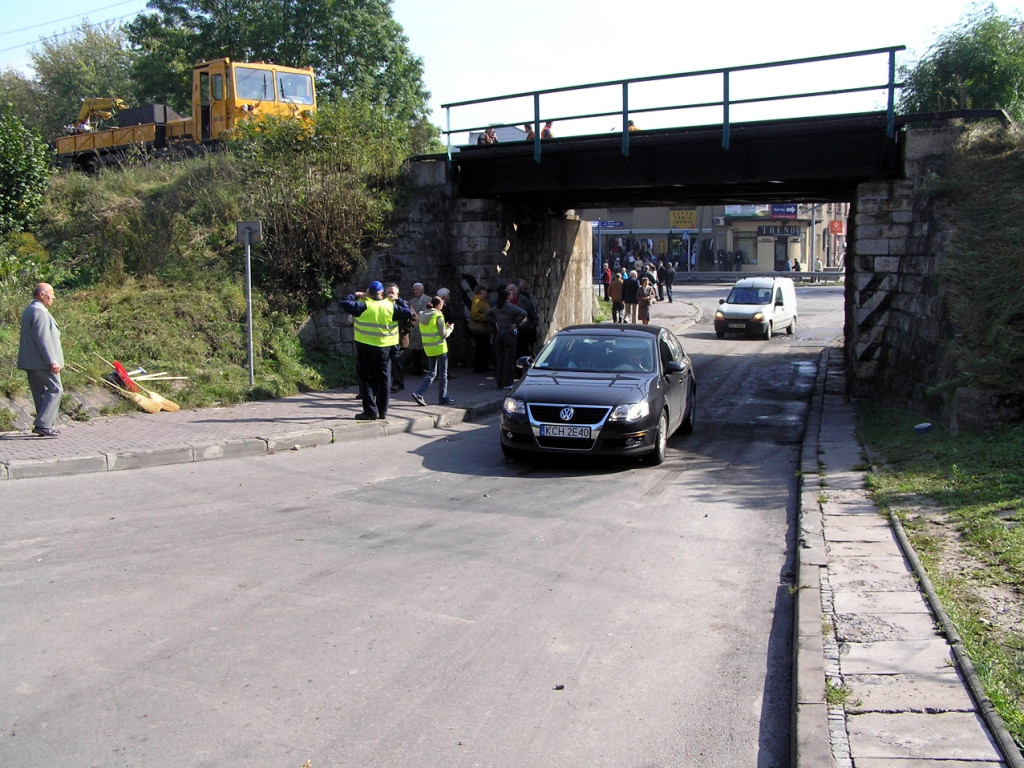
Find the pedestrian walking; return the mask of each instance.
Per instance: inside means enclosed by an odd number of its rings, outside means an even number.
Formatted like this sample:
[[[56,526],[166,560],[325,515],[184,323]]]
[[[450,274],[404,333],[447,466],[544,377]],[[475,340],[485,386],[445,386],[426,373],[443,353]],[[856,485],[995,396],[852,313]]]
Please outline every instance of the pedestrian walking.
[[[444,300],[438,295],[429,300],[427,308],[420,312],[418,318],[419,329],[428,363],[428,368],[421,382],[411,397],[421,406],[426,406],[425,396],[432,382],[437,379],[439,386],[439,405],[452,406],[456,401],[448,396],[448,353],[447,340],[454,326],[446,323],[443,312]]]
[[[49,284],[41,282],[35,286],[32,299],[23,312],[21,318],[17,368],[26,372],[35,407],[34,433],[40,437],[56,438],[60,433],[55,427],[63,391],[60,375],[64,362],[59,328],[49,311],[55,300],[54,288]]]

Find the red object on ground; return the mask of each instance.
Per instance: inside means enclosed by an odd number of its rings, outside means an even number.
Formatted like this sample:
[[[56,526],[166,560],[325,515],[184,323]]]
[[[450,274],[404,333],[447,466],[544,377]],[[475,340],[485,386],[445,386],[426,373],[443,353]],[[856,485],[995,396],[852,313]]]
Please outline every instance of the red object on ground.
[[[120,361],[114,360],[112,364],[119,378],[122,382],[125,388],[132,392],[141,393],[140,387],[133,381]]]

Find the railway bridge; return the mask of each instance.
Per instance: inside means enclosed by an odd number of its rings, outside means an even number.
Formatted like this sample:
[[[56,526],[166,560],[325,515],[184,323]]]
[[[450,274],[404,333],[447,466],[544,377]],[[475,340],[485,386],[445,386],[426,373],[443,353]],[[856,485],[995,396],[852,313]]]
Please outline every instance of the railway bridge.
[[[852,390],[861,395],[884,394],[918,402],[939,372],[947,313],[935,276],[949,234],[932,214],[935,178],[940,178],[962,125],[975,120],[1006,119],[1000,111],[897,114],[896,55],[902,46],[811,58],[513,94],[444,105],[448,148],[445,154],[414,158],[410,163],[411,197],[395,219],[393,239],[373,257],[355,283],[371,276],[407,285],[419,280],[431,291],[445,285],[466,308],[477,284],[493,290],[519,277],[529,281],[543,317],[541,335],[570,323],[591,320],[591,225],[574,214],[580,208],[765,203],[850,202],[851,214],[847,226],[845,346]],[[806,82],[815,68],[825,68],[829,89],[779,93],[778,83]],[[321,318],[322,331],[341,347],[350,340],[339,318]],[[468,139],[492,126],[507,139],[479,146]],[[834,111],[836,101],[874,106],[855,111]],[[558,137],[541,138],[543,124],[551,120]],[[583,94],[584,112],[563,107]],[[617,124],[611,132],[594,130],[611,119]],[[831,106],[806,109],[809,102]]]

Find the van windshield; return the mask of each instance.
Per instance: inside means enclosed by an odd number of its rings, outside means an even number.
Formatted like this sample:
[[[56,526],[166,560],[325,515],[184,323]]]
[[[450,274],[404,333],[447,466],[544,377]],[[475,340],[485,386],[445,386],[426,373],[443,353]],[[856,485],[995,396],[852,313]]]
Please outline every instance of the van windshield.
[[[760,288],[750,287],[734,287],[731,291],[726,301],[731,305],[747,304],[748,305],[763,305],[771,302],[771,287]]]

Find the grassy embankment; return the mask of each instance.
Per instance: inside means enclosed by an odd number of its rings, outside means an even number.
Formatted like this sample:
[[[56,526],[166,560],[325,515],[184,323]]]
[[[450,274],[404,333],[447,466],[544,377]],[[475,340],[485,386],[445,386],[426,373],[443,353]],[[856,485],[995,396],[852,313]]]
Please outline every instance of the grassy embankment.
[[[401,127],[373,117],[369,107],[347,103],[320,110],[316,139],[299,141],[292,121],[265,121],[240,133],[231,151],[175,163],[137,163],[91,175],[69,172],[55,174],[35,229],[0,240],[0,395],[28,395],[24,374],[15,370],[19,314],[30,299],[32,285],[41,280],[53,283],[58,297],[52,311],[61,327],[65,355],[97,379],[110,370],[95,356],[189,378],[170,395],[187,407],[288,395],[303,390],[332,388],[355,382],[350,361],[303,348],[296,334],[310,312],[330,300],[332,286],[364,262],[365,251],[386,236],[385,222],[400,189],[395,182],[407,150]],[[255,383],[248,383],[243,246],[235,241],[236,221],[262,219],[266,240],[252,249]],[[84,376],[69,371],[64,378],[68,391],[88,385]],[[10,428],[12,413],[0,407],[0,429]]]

